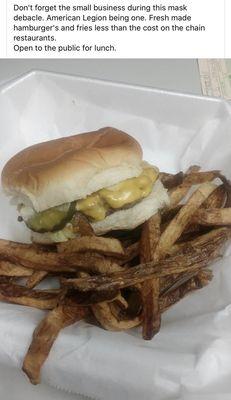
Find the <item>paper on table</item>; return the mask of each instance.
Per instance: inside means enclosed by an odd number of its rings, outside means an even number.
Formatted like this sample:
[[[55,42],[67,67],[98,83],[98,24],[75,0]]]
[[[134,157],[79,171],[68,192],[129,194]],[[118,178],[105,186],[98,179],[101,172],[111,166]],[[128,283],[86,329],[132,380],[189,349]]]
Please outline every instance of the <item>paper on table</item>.
[[[42,381],[75,393],[80,393],[98,399],[111,400],[124,399],[128,400],[201,399],[225,399],[227,393],[231,393],[231,364],[230,360],[231,348],[231,260],[229,247],[225,258],[214,265],[214,279],[208,287],[189,296],[163,315],[161,331],[151,342],[143,341],[139,329],[118,333],[108,332],[81,322],[63,331],[56,342],[42,372]],[[177,170],[199,162],[204,168],[221,168],[230,178],[229,167],[231,152],[231,138],[229,132],[231,121],[230,113],[221,112],[206,121],[196,130],[190,126],[182,131],[175,123],[158,122],[154,119],[144,118],[110,108],[106,110],[87,101],[79,98],[77,117],[72,115],[66,116],[65,111],[69,106],[68,93],[63,89],[61,109],[60,88],[53,86],[52,96],[46,85],[35,86],[35,90],[31,91],[23,104],[14,102],[14,96],[8,93],[3,105],[7,114],[1,115],[8,131],[8,137],[0,136],[1,164],[17,150],[42,139],[49,139],[51,134],[62,135],[66,124],[76,125],[78,131],[90,129],[89,124],[85,120],[87,115],[95,116],[90,123],[96,127],[108,124],[133,132],[141,140],[146,160],[153,161],[164,170]],[[19,306],[0,303],[0,362],[9,366],[20,367],[35,327],[44,314],[40,311]],[[0,236],[20,240],[28,239],[22,226],[16,222],[16,213],[1,193],[0,204]],[[56,122],[62,109],[65,116],[62,123],[63,129]],[[41,121],[36,111],[42,107],[42,116]]]
[[[199,59],[198,61],[201,80],[202,91],[204,95],[211,96],[220,97],[231,100],[231,59]]]

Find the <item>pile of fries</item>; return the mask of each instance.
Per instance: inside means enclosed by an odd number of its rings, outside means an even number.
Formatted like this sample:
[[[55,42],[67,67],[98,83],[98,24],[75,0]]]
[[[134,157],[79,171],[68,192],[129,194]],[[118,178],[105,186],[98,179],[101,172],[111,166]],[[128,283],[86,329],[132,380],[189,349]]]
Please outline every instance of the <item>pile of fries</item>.
[[[102,237],[95,236],[90,224],[80,213],[74,220],[75,230],[78,235],[75,239],[55,245],[41,245],[16,243],[0,239],[0,300],[49,311],[34,331],[32,341],[24,360],[23,369],[33,384],[39,383],[41,369],[59,332],[64,328],[80,320],[85,319],[106,329],[116,331],[125,330],[141,325],[143,338],[149,340],[160,330],[161,314],[190,292],[204,287],[212,280],[212,272],[206,267],[221,255],[221,248],[231,236],[231,189],[229,181],[218,171],[200,172],[200,167],[192,166],[185,174],[181,172],[176,175],[161,173],[160,178],[169,192],[170,204],[168,208],[153,216],[141,226],[132,231],[114,232]],[[44,279],[58,278],[60,285],[59,289],[34,289]]]

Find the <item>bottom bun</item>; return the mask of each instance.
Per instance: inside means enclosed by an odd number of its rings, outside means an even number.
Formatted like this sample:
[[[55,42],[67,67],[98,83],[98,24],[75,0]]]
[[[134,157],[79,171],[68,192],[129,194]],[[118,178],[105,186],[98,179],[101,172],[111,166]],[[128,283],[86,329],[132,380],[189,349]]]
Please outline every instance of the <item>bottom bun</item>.
[[[166,190],[160,180],[157,180],[150,195],[132,207],[127,209],[116,211],[109,215],[104,220],[92,223],[91,224],[96,234],[101,235],[113,230],[130,230],[135,228],[147,220],[160,209],[169,204],[169,197]],[[71,224],[69,223],[62,231],[42,233],[31,232],[31,241],[43,244],[48,244],[66,241],[75,237],[71,229]]]

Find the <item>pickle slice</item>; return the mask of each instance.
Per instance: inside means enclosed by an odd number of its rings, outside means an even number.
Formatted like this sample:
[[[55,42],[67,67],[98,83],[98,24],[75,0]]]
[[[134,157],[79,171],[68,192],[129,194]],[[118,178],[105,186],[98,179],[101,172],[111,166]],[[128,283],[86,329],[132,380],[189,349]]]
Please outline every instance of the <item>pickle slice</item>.
[[[71,220],[76,210],[75,209],[76,201],[71,203],[67,203],[60,206],[54,207],[35,214],[26,221],[25,222],[28,227],[32,230],[39,233],[52,232],[63,229],[67,223]]]

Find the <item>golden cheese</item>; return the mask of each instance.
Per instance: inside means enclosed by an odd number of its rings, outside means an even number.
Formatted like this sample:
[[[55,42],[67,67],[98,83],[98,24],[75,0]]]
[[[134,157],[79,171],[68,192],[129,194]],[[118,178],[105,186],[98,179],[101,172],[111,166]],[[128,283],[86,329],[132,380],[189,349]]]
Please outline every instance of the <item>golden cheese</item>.
[[[135,178],[130,178],[108,188],[102,189],[95,193],[86,197],[85,199],[79,200],[77,201],[76,208],[80,211],[94,220],[97,221],[103,220],[106,216],[109,208],[115,209],[119,209],[127,205],[142,199],[148,196],[151,192],[154,184],[157,179],[159,174],[158,170],[150,167],[145,167],[142,172],[141,175]]]

